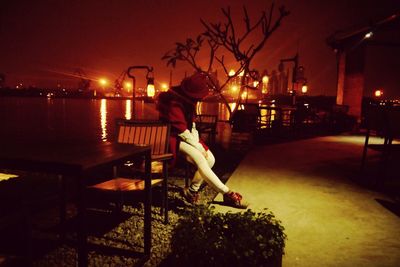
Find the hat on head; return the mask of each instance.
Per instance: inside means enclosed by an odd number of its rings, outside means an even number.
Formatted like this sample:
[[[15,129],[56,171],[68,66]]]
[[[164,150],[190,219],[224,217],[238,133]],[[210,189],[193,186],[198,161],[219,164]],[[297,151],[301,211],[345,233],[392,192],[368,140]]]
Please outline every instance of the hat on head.
[[[182,92],[187,96],[194,99],[201,99],[208,95],[209,91],[209,84],[207,74],[200,72],[194,74],[193,75],[182,80],[181,85]]]

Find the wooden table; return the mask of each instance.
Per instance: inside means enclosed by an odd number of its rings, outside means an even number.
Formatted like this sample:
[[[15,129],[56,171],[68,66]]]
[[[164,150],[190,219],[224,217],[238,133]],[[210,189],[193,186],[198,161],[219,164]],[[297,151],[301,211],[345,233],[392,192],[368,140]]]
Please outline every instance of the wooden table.
[[[89,174],[101,168],[110,167],[123,163],[127,160],[131,160],[142,155],[145,159],[146,178],[145,184],[144,237],[144,253],[147,258],[150,254],[151,242],[151,174],[150,168],[151,152],[150,146],[137,146],[106,142],[95,144],[74,144],[62,142],[33,143],[27,142],[23,143],[13,142],[5,142],[4,140],[0,142],[0,168],[28,171],[33,171],[56,174],[63,177],[66,175],[73,177],[77,183],[78,230],[77,228],[78,244],[78,266],[87,266],[88,262],[87,251],[87,233],[85,205],[85,193],[86,180]]]
[[[383,186],[387,175],[387,165],[391,157],[396,154],[397,155],[400,151],[400,144],[393,144],[393,139],[400,139],[400,106],[396,105],[395,106],[385,105],[368,105],[365,111],[365,118],[366,134],[361,163],[361,171],[363,172],[365,167],[368,149],[372,149],[381,152],[381,162],[380,171],[378,177],[381,178],[375,182],[379,186]],[[383,144],[369,144],[369,138],[372,131],[378,136],[382,137],[383,141]]]

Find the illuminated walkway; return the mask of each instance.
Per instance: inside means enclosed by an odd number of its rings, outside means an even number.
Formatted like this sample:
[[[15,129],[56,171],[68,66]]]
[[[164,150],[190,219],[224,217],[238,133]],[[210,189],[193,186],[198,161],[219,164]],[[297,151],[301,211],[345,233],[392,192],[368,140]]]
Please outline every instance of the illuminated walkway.
[[[282,223],[288,236],[286,247],[286,254],[283,259],[283,267],[305,266],[400,266],[400,217],[383,206],[394,202],[390,198],[361,186],[355,181],[366,178],[360,176],[360,163],[364,138],[349,136],[337,136],[335,137],[324,137],[253,148],[239,165],[227,183],[229,187],[240,192],[251,204],[250,208],[257,211],[267,208],[273,212]],[[236,210],[215,204],[217,211]],[[222,196],[218,195],[215,201],[222,201]],[[369,173],[376,173],[370,165]]]

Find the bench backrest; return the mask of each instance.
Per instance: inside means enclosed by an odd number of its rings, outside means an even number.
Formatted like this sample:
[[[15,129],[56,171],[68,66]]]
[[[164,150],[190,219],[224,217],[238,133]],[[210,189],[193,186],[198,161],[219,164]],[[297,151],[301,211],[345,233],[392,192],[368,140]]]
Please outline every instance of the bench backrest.
[[[117,142],[119,143],[141,145],[150,145],[152,150],[152,155],[159,155],[168,153],[169,138],[170,132],[170,124],[158,121],[136,120],[130,120],[118,119],[117,122]]]
[[[212,124],[217,123],[218,116],[216,115],[200,114],[198,115],[197,116],[196,121],[200,123],[208,123]]]

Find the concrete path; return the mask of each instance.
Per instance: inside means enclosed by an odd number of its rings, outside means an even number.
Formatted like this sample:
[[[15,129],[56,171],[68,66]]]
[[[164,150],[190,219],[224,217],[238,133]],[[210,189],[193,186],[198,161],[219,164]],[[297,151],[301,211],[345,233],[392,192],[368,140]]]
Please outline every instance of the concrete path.
[[[391,267],[400,266],[400,218],[382,205],[382,203],[393,203],[391,199],[359,185],[355,180],[359,177],[360,163],[364,138],[352,136],[336,136],[334,137],[322,137],[281,144],[254,147],[246,156],[232,175],[227,183],[230,188],[240,192],[251,205],[251,210],[260,211],[267,207],[281,220],[288,238],[286,245],[286,253],[283,259],[283,267],[302,266],[359,266],[386,266]],[[222,212],[239,210],[215,204],[216,210]],[[221,202],[222,196],[218,195],[215,200]],[[371,142],[383,142],[380,140],[371,140]],[[373,151],[368,155],[373,156]]]

